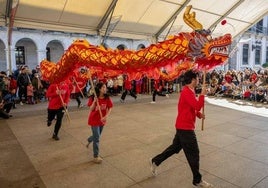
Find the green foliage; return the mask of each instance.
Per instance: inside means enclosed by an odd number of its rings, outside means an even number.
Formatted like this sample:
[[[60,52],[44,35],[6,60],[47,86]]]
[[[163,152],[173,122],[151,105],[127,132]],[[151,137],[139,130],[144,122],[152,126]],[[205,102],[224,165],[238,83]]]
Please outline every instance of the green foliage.
[[[263,68],[267,68],[268,66],[268,62],[264,63],[262,66]]]

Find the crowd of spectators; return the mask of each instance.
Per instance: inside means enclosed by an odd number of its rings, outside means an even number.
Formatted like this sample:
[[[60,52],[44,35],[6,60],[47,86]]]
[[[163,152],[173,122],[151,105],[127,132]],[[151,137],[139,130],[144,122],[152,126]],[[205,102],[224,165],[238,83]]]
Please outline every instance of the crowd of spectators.
[[[227,72],[214,70],[206,75],[206,83],[208,86],[208,95],[218,97],[227,97],[235,99],[241,99],[246,100],[263,103],[267,104],[268,98],[267,94],[268,88],[268,69],[260,69],[257,71],[247,68],[243,69],[245,70],[240,71],[232,70],[228,70]]]
[[[0,116],[7,119],[12,116],[10,113],[11,109],[15,109],[17,104],[23,105],[26,104],[35,104],[41,102],[41,100],[45,100],[45,92],[48,87],[48,83],[41,79],[40,67],[36,65],[36,69],[31,70],[26,66],[19,66],[13,73],[8,75],[7,72],[3,71],[0,72]]]

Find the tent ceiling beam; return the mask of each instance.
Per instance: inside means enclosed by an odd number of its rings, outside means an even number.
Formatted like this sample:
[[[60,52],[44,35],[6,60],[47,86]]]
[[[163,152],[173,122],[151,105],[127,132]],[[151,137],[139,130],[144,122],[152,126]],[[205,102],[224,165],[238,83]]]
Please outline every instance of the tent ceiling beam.
[[[155,35],[156,40],[160,35],[169,25],[174,19],[176,19],[178,14],[184,10],[184,9],[188,4],[191,0],[185,0],[185,1],[179,8],[169,19],[158,31]]]
[[[13,0],[7,0],[6,3],[5,16],[4,14],[5,20],[6,27],[8,25],[9,21],[9,19],[11,12]]]
[[[97,33],[98,31],[98,35],[100,31],[104,25],[106,21],[111,13],[112,12],[113,12],[116,6],[118,0],[113,0],[110,5],[106,12],[99,23],[97,27]],[[107,27],[108,29],[108,26]]]

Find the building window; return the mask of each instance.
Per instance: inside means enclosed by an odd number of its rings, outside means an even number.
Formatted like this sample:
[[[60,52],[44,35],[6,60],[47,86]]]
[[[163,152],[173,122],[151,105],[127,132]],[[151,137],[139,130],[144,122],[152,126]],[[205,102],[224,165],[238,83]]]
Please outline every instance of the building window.
[[[50,48],[48,47],[46,47],[46,58],[48,61],[52,61],[51,60]]]
[[[25,65],[25,51],[24,46],[17,46],[15,49],[15,55],[16,61],[16,65]]]
[[[126,46],[122,44],[121,44],[118,46],[117,47],[118,50],[122,50],[122,51],[126,49]]]
[[[261,47],[260,46],[256,46],[255,53],[255,65],[260,65],[261,63]]]
[[[249,44],[244,44],[243,47],[243,53],[242,64],[244,65],[248,65],[249,51]]]

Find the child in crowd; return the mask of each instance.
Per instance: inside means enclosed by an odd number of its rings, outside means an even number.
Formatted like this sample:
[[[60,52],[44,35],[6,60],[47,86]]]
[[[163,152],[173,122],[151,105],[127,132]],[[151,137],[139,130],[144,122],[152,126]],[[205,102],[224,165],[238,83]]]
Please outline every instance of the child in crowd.
[[[34,89],[32,83],[29,83],[27,87],[27,100],[28,104],[34,104],[34,97],[33,99],[34,95]]]

